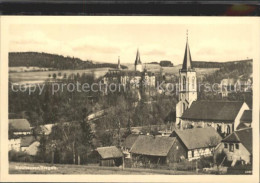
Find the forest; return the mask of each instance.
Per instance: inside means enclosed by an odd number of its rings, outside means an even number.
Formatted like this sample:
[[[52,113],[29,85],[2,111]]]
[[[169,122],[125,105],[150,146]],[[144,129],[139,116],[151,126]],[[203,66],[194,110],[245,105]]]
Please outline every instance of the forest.
[[[105,63],[94,63],[90,60],[88,60],[84,61],[78,58],[72,57],[65,57],[61,55],[51,54],[47,53],[29,52],[13,52],[9,53],[9,67],[17,67],[21,66],[26,67],[40,67],[49,68],[57,70],[71,70],[82,69],[95,68],[108,67],[113,68],[117,68],[117,64]],[[128,67],[122,65],[120,65],[124,69]]]

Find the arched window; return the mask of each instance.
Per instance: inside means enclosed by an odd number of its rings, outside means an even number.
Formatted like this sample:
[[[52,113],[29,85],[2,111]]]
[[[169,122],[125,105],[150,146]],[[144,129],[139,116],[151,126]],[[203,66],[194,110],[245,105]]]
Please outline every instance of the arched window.
[[[192,77],[192,89],[195,89],[195,77]]]
[[[228,124],[226,132],[228,136],[229,133],[230,135],[230,126]]]
[[[183,76],[183,90],[186,90],[186,78],[187,77]]]
[[[183,103],[183,113],[185,110],[185,103]]]

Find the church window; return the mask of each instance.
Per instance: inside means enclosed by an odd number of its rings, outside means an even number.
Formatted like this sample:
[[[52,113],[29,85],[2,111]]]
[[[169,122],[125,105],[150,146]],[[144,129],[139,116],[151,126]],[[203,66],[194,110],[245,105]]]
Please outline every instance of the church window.
[[[183,102],[183,113],[185,110],[185,104]]]
[[[183,90],[186,90],[186,77],[184,75],[183,80]]]
[[[228,124],[227,128],[227,132],[226,130],[227,135],[230,134],[230,126]]]
[[[237,144],[235,145],[236,149],[239,149],[239,144]]]
[[[195,77],[193,77],[192,80],[192,89],[195,89]]]

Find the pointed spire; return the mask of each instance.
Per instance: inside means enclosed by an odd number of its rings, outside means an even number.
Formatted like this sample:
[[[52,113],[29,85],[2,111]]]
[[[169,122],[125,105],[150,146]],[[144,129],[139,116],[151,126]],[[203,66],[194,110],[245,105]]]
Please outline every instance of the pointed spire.
[[[141,64],[140,56],[139,49],[137,49],[136,60],[135,61],[135,65],[137,65]]]
[[[120,56],[118,56],[118,69],[121,69],[120,60]]]
[[[186,45],[184,57],[182,68],[182,70],[187,70],[192,69],[192,61],[189,47],[188,42],[188,29],[186,35],[187,36],[186,39],[187,39],[186,41]]]

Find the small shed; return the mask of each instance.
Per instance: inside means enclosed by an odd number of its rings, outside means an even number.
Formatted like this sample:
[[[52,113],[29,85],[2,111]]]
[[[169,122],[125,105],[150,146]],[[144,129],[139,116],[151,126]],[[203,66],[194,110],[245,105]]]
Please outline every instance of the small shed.
[[[100,166],[119,166],[123,164],[123,155],[122,151],[115,146],[110,146],[106,147],[100,147],[96,149],[100,157]]]

